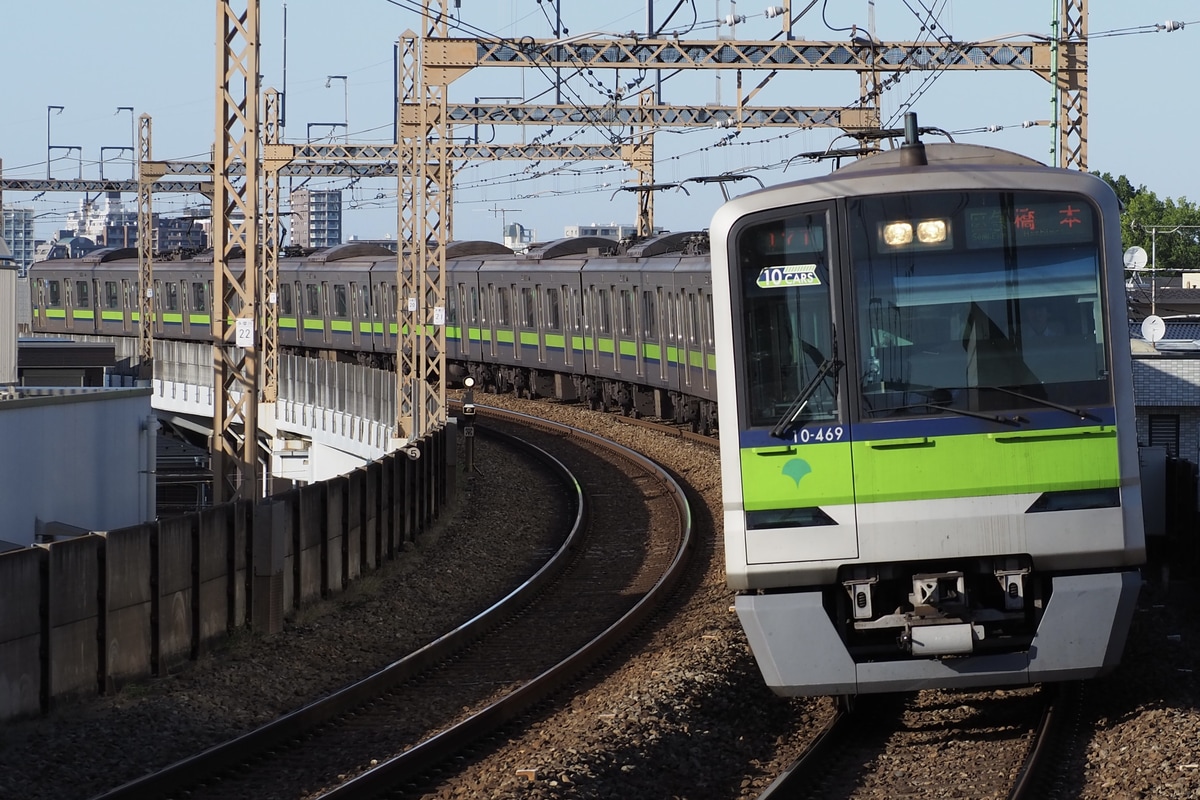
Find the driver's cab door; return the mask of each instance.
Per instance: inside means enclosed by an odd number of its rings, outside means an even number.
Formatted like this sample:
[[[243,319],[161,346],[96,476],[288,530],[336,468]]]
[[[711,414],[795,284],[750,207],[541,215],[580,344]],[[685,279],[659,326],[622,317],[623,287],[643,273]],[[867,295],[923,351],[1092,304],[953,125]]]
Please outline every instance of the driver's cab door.
[[[839,258],[833,206],[824,204],[771,212],[769,216],[756,218],[738,232],[735,245],[736,271],[733,316],[738,368],[741,490],[746,527],[746,558],[748,565],[858,557],[851,455],[851,435],[845,392],[844,345],[837,334],[841,326]]]

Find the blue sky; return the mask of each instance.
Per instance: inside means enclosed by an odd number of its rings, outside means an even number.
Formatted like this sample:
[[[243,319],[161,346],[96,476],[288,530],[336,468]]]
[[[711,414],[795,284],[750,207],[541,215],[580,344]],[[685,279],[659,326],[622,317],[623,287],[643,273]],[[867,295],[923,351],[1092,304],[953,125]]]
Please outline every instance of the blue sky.
[[[215,133],[217,3],[203,0],[115,0],[102,4],[69,0],[9,1],[0,8],[7,79],[0,100],[0,151],[5,177],[46,177],[47,144],[79,147],[81,151],[54,150],[53,177],[97,177],[103,147],[105,177],[130,178],[129,156],[114,149],[131,143],[131,115],[120,106],[152,115],[154,159],[207,160]],[[1125,175],[1162,196],[1200,199],[1200,172],[1191,138],[1200,125],[1200,106],[1194,100],[1195,51],[1200,47],[1200,10],[1193,0],[1090,0],[1088,168]],[[416,0],[289,0],[287,14],[285,140],[329,137],[363,143],[391,142],[393,45],[407,29],[421,29]],[[564,225],[635,220],[635,194],[615,191],[635,177],[620,164],[585,162],[570,165],[511,161],[467,164],[458,174],[454,216],[455,239],[500,239],[503,221],[522,223],[544,241],[562,236]],[[1008,148],[1047,162],[1055,137],[1050,127],[1020,127],[1023,121],[1053,118],[1049,83],[1030,72],[942,73],[911,73],[890,89],[882,100],[885,120],[910,108],[924,124],[955,132],[955,140]],[[723,144],[729,130],[676,130],[656,135],[656,181],[667,183],[760,165],[754,174],[767,185],[828,172],[829,165],[781,164],[798,153],[825,149],[836,131],[745,130]],[[931,18],[955,40],[983,40],[1013,34],[1048,35],[1056,0],[874,0],[875,34],[885,42],[923,39],[922,21]],[[551,38],[554,0],[461,0],[455,17],[465,25],[501,37]],[[320,180],[310,187],[344,189],[347,237],[380,238],[396,233],[396,180]],[[753,101],[755,105],[842,106],[858,98],[858,80],[854,72],[784,72]],[[572,35],[646,30],[646,0],[560,1],[562,26]],[[449,86],[451,103],[483,97],[553,99],[553,90],[542,72],[478,68]],[[668,190],[655,195],[655,224],[673,230],[704,229],[723,198],[715,185],[688,184],[690,195]],[[868,26],[869,0],[819,0],[794,27],[795,36],[815,40],[844,40],[851,25]],[[736,74],[690,72],[663,82],[663,100],[680,104],[732,103]],[[284,88],[284,2],[261,0],[263,87]],[[685,1],[666,26],[684,37],[710,40],[731,33],[714,21],[732,10],[729,0]],[[3,202],[36,208],[39,236],[47,236],[81,200],[80,195],[5,193]],[[602,130],[512,128],[479,131],[483,141],[526,142],[538,137],[601,144]],[[768,39],[780,30],[779,20],[764,17],[767,2],[739,0],[737,39]],[[600,91],[635,78],[633,71],[597,71],[588,79],[577,75],[565,86],[585,102],[600,103]],[[154,209],[169,214],[199,199],[157,194]],[[676,0],[655,0],[654,19],[661,26]],[[1152,31],[1168,20],[1190,23],[1184,30]],[[743,84],[752,88],[766,73],[747,73]],[[809,3],[793,0],[794,13]]]

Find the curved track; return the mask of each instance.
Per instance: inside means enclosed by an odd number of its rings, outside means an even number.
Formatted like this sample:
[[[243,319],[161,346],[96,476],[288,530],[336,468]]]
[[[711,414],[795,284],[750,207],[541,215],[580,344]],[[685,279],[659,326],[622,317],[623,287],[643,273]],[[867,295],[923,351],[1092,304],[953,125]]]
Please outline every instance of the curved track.
[[[853,713],[841,710],[790,765],[759,795],[758,800],[869,796],[922,796],[1003,797],[1019,800],[1051,796],[1047,790],[1057,764],[1065,716],[1069,716],[1078,694],[1073,687],[1052,686],[988,707],[989,699],[976,693],[959,696],[951,694],[927,710],[919,706],[920,695],[881,695],[860,698]],[[919,773],[912,766],[929,761],[917,750],[931,746],[947,748],[949,739],[968,753],[971,771],[956,768],[949,752],[938,771]],[[956,702],[961,721],[948,724],[943,711]]]
[[[106,793],[97,798],[153,798],[187,793],[188,797],[313,796],[359,797],[411,778],[523,712],[593,664],[645,617],[678,579],[691,544],[690,512],[679,488],[661,470],[630,451],[577,430],[497,411],[488,414],[491,426],[537,425],[541,434],[522,433],[523,438],[549,437],[560,441],[554,448],[573,473],[566,480],[578,497],[572,532],[550,562],[525,584],[483,614],[375,675],[222,745]],[[514,513],[537,513],[514,502]]]

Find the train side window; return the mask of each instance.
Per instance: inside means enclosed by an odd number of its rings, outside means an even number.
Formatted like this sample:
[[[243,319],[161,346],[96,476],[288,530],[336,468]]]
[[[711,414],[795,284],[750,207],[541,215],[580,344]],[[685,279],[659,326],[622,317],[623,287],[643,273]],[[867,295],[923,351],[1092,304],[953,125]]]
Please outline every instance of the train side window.
[[[653,340],[657,338],[657,303],[653,290],[644,290],[642,295],[643,305],[643,333],[645,338]]]
[[[281,283],[279,287],[279,312],[287,316],[293,314],[294,303],[293,302],[293,292],[291,284],[285,283]]]
[[[477,288],[474,286],[467,287],[468,307],[468,312],[470,315],[470,322],[475,323],[480,321],[481,306]]]
[[[165,297],[164,300],[165,306],[165,310],[170,311],[179,311],[179,297],[178,286],[173,282],[168,282],[164,284]]]
[[[546,310],[547,328],[554,331],[560,331],[562,327],[560,290],[556,287],[549,287],[546,291]]]
[[[305,285],[306,302],[305,311],[306,315],[311,318],[316,318],[321,316],[320,301],[320,287],[316,284],[310,283]]]
[[[584,326],[584,314],[581,294],[577,287],[564,287],[568,289],[569,315],[569,320],[574,331],[579,332],[583,330]]]
[[[105,281],[105,307],[108,309],[116,309],[120,308],[120,296],[117,281]]]
[[[520,305],[522,324],[524,328],[536,328],[535,307],[535,293],[533,288],[529,287],[522,287],[520,290]]]
[[[683,338],[680,331],[682,324],[682,318],[680,314],[680,295],[668,294],[667,296],[666,308],[667,312],[665,338],[669,341],[676,341]]]
[[[62,294],[60,281],[56,280],[50,280],[46,282],[46,304],[51,307],[62,307]]]
[[[121,279],[121,292],[124,303],[124,308],[131,309],[138,307],[138,303],[135,288],[127,279]]]
[[[192,310],[199,312],[204,312],[208,310],[206,286],[204,282],[201,281],[191,282],[191,298]]]
[[[597,312],[599,316],[597,323],[598,332],[602,334],[610,334],[612,331],[612,315],[611,298],[609,290],[605,288],[600,288],[597,293],[598,307]]]
[[[706,345],[710,352],[715,346],[714,335],[715,323],[714,318],[713,299],[711,295],[705,295],[705,304],[707,312],[707,328],[704,333]]]
[[[636,329],[633,291],[626,289],[622,289],[619,294],[620,312],[620,331],[622,336],[631,336]]]
[[[369,283],[365,283],[358,286],[359,309],[360,319],[369,319],[371,316],[370,293]]]
[[[345,318],[349,316],[348,294],[346,284],[333,284],[333,316],[337,318]]]
[[[701,329],[700,318],[699,297],[695,294],[688,294],[687,297],[688,330],[687,331],[689,344],[697,346],[700,342],[700,335]]]
[[[388,287],[389,307],[389,316],[395,316],[398,312],[398,299],[397,290],[394,285],[389,285]]]
[[[497,287],[497,324],[506,326],[511,324],[511,299],[508,287]]]
[[[90,308],[89,286],[87,281],[76,281],[76,308]]]

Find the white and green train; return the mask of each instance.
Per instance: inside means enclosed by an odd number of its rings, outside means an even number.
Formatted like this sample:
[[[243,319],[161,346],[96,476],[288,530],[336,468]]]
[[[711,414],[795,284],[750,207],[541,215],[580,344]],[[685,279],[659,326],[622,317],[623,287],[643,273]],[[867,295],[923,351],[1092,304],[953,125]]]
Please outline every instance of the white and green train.
[[[446,246],[444,349],[450,384],[470,375],[481,389],[578,401],[635,415],[666,418],[708,433],[717,424],[713,312],[707,235],[700,233],[671,233],[634,243],[598,238],[568,238],[533,246],[524,254],[494,243],[465,241]],[[402,299],[397,289],[398,254],[378,244],[354,242],[317,250],[291,249],[279,259],[276,304],[279,348],[299,354],[394,369]],[[137,337],[139,325],[139,264],[135,248],[102,248],[78,258],[45,260],[31,267],[34,330],[41,333]],[[153,267],[152,333],[157,338],[212,341],[213,254],[209,251],[189,258],[158,259]],[[231,268],[239,273],[242,262],[235,258]]]
[[[684,422],[721,435],[727,575],[741,620],[768,685],[783,695],[844,695],[923,688],[1021,684],[1092,676],[1116,666],[1133,610],[1145,555],[1117,201],[1103,181],[990,148],[913,142],[818,178],[749,193],[724,205],[705,234],[670,234],[630,245],[602,239],[559,239],[518,255],[496,244],[465,242],[448,246],[444,343],[450,383],[471,375],[481,389],[551,397]],[[381,246],[355,243],[281,257],[277,293],[280,348],[393,369],[398,328],[397,255]],[[137,336],[137,251],[105,249],[77,259],[43,261],[32,267],[35,330],[79,335]],[[212,253],[154,265],[154,335],[211,341]]]
[[[913,121],[904,147],[863,159],[822,177],[755,191],[727,202],[710,227],[728,584],[737,592],[736,609],[765,680],[777,694],[839,696],[930,688],[1028,684],[1096,676],[1118,664],[1138,593],[1145,553],[1117,198],[1102,180],[987,147],[920,143]]]

